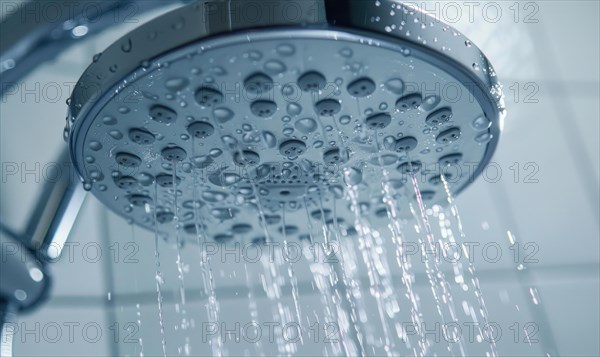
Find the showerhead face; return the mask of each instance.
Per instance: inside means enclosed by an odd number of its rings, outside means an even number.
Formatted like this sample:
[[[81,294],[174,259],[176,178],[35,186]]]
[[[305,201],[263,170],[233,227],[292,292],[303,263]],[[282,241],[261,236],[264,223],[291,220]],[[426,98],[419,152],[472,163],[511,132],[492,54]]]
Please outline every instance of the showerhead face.
[[[454,194],[467,186],[488,162],[497,142],[502,109],[500,92],[492,68],[471,42],[441,23],[417,11],[392,2],[350,1],[343,28],[326,13],[294,25],[277,19],[251,28],[232,19],[225,30],[198,30],[198,18],[207,23],[219,17],[196,3],[163,16],[126,36],[102,54],[83,75],[73,96],[68,132],[72,157],[86,185],[105,205],[139,225],[166,233],[178,228],[194,240],[199,228],[217,241],[263,239],[266,226],[272,236],[305,238],[305,220],[328,223],[334,221],[333,202],[336,222],[349,236],[353,231],[354,214],[344,198],[349,187],[357,188],[360,214],[374,220],[388,217],[381,187],[386,182],[400,214],[410,216],[409,203],[415,200],[412,178],[416,179],[425,204],[443,204],[447,199],[446,188]],[[390,8],[404,15],[404,20],[389,12]],[[331,5],[316,8],[331,11]]]

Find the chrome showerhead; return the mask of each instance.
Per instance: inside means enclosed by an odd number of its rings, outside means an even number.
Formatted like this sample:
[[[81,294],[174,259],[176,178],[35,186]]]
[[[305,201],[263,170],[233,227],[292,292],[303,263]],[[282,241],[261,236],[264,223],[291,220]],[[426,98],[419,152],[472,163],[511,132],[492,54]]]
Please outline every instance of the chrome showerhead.
[[[493,69],[481,52],[457,31],[413,8],[391,1],[323,1],[287,2],[218,1],[193,3],[164,15],[127,34],[95,58],[78,83],[72,96],[66,132],[73,161],[86,186],[109,208],[141,226],[165,232],[177,227],[194,236],[199,226],[218,241],[225,241],[236,236],[243,240],[264,239],[262,225],[277,225],[272,233],[305,236],[299,224],[307,218],[326,222],[333,220],[331,200],[340,202],[348,185],[358,187],[361,214],[375,219],[388,216],[382,198],[382,170],[387,170],[399,212],[408,212],[408,202],[414,200],[414,190],[406,188],[408,179],[415,175],[427,204],[446,202],[445,183],[453,194],[465,188],[483,168],[496,148],[503,110],[501,92]],[[336,221],[350,235],[354,216],[347,204],[337,204]],[[288,225],[280,225],[284,214]]]

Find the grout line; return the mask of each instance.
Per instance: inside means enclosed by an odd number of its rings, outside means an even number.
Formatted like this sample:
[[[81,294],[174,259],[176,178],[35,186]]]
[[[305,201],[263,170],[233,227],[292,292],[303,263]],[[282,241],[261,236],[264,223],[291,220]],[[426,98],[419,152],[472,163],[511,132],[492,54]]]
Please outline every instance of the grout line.
[[[45,306],[54,307],[71,307],[75,308],[108,307],[113,310],[117,306],[134,306],[138,303],[147,305],[156,303],[156,293],[151,291],[137,293],[113,294],[110,301],[103,297],[93,296],[56,296],[51,298]],[[600,264],[591,263],[589,264],[559,265],[529,269],[531,273],[535,272],[537,276],[542,275],[547,275],[554,278],[561,277],[570,278],[577,277],[583,279],[598,279],[597,272],[600,268]],[[504,283],[514,281],[514,276],[510,271],[499,269],[495,270],[478,270],[478,277],[487,284]],[[245,299],[248,292],[248,286],[217,287],[216,294],[220,300],[228,300]],[[303,297],[318,294],[318,290],[314,290],[312,281],[298,282],[298,289]],[[201,301],[207,298],[202,289],[186,289],[186,300],[191,301]],[[178,300],[177,290],[164,290],[163,297],[165,303],[174,303]],[[425,273],[417,273],[415,277],[415,287],[428,286]],[[252,287],[253,291],[257,298],[266,298],[261,285],[257,284]],[[520,281],[524,283],[534,283],[540,280],[528,274]],[[402,286],[401,275],[393,275],[392,279],[395,286]],[[369,282],[367,277],[361,277],[361,284],[368,286]],[[285,296],[291,296],[289,291],[285,290],[281,292]]]

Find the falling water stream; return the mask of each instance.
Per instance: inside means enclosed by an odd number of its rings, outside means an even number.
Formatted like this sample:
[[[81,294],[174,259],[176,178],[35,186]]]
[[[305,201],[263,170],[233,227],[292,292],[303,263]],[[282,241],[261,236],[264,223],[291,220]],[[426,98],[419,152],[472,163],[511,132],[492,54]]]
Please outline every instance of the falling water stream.
[[[393,283],[393,267],[389,264],[384,246],[385,238],[364,216],[359,197],[360,174],[352,168],[344,168],[342,177],[346,187],[344,197],[354,215],[355,240],[348,239],[352,233],[343,231],[338,224],[336,197],[325,203],[320,192],[318,198],[302,197],[308,226],[304,245],[310,247],[301,251],[307,261],[313,278],[313,285],[319,292],[323,313],[314,312],[318,322],[328,324],[335,323],[339,328],[340,339],[338,343],[330,345],[322,352],[327,355],[376,355],[379,348],[388,356],[395,355],[402,344],[413,356],[427,356],[432,345],[422,328],[426,315],[421,309],[419,295],[415,292],[413,264],[404,250],[404,227],[406,223],[398,213],[398,197],[402,194],[392,184],[382,160],[376,130],[373,139],[382,171],[381,196],[387,212],[387,231],[395,248],[395,256],[403,291]],[[271,301],[272,317],[281,327],[295,321],[300,327],[300,345],[304,344],[309,320],[303,315],[296,268],[291,262],[273,255],[261,258],[262,272],[259,277],[267,298]],[[431,216],[437,218],[440,230],[440,243],[460,244],[466,237],[458,210],[447,181],[441,177],[450,207],[445,210],[438,206],[426,208],[421,195],[416,176],[413,172],[409,176],[417,206],[409,205],[422,251],[435,251],[436,243],[430,220]],[[209,322],[218,323],[220,311],[210,259],[202,245],[210,241],[200,199],[204,180],[194,174],[193,216],[199,253],[199,263]],[[441,323],[458,321],[451,284],[447,281],[438,260],[423,256],[423,263]],[[472,260],[468,258],[466,271],[462,261],[453,262],[454,281],[461,290],[472,290],[478,309],[478,316],[470,301],[462,301],[465,312],[475,324],[480,317],[486,325],[489,320],[488,312]],[[177,189],[173,187],[173,211],[175,224],[176,260],[179,284],[179,303],[175,306],[181,318],[178,326],[185,335],[185,344],[177,348],[179,354],[191,355],[189,323],[186,307],[184,274],[185,270],[180,249],[183,245],[180,238],[181,223],[177,208]],[[163,356],[167,356],[163,302],[163,285],[159,249],[159,231],[155,228],[155,241],[156,289]],[[245,277],[251,322],[257,323],[260,317],[251,273],[244,261]],[[264,229],[265,242],[271,241],[267,226],[267,218],[260,203],[257,184],[250,177],[260,226]],[[369,296],[375,300],[376,317],[365,312],[368,304],[359,276],[362,266],[367,270]],[[283,237],[282,256],[290,256],[286,208],[282,202],[281,211],[280,231]],[[280,332],[275,338],[278,355],[295,355],[299,347],[294,343],[285,342]],[[407,308],[415,334],[411,334],[396,320],[402,308]],[[227,355],[227,351],[219,335],[211,338],[212,354],[216,356]],[[282,299],[282,293],[286,286],[290,287],[293,304],[289,307]],[[255,342],[253,355],[263,356],[267,354],[261,340]],[[462,338],[448,337],[455,341],[460,355],[467,355]],[[314,257],[320,255],[331,258],[333,253],[338,260],[336,264],[324,262]],[[228,145],[232,155],[242,154],[237,145]],[[498,356],[495,343],[491,341],[489,356]],[[321,223],[316,236],[312,219],[319,219]],[[446,339],[448,352],[454,355],[453,346]],[[308,210],[310,205],[317,208],[318,216]],[[176,182],[176,164],[173,162],[173,182]],[[154,198],[157,203],[158,189],[154,182]],[[142,342],[139,338],[140,356],[144,355]],[[138,323],[141,327],[141,316],[138,311]],[[478,334],[483,337],[484,332],[479,327]],[[157,208],[153,218],[157,221]],[[334,243],[339,249],[331,249]]]
[[[289,321],[287,312],[289,308],[283,305],[281,300],[282,288],[284,279],[279,272],[279,265],[275,257],[262,257],[261,261],[264,271],[262,278],[263,287],[266,294],[269,299],[276,303],[272,308],[273,318],[280,326],[285,326]],[[213,112],[213,121],[220,137],[225,146],[228,150],[232,158],[239,154],[240,160],[245,161],[245,156],[234,137],[223,133],[222,127],[214,117]],[[258,187],[253,177],[248,177],[254,195],[256,207],[259,214],[259,224],[262,226],[266,242],[272,242],[267,226],[267,219],[260,199]],[[282,332],[275,337],[279,355],[285,355],[290,356],[294,350],[295,346],[285,343]]]
[[[388,264],[382,233],[372,227],[363,215],[359,197],[358,180],[350,167],[343,170],[343,179],[346,185],[345,199],[354,215],[354,227],[357,239],[348,241],[348,233],[343,233],[338,224],[337,203],[334,197],[327,209],[320,195],[318,199],[303,197],[307,222],[307,240],[303,243],[310,248],[301,250],[312,272],[314,286],[320,293],[323,314],[316,313],[317,319],[324,323],[336,323],[340,329],[340,341],[323,352],[328,355],[365,355],[377,353],[375,348],[380,348],[389,356],[395,355],[401,343],[413,356],[426,356],[431,345],[421,328],[425,319],[414,285],[413,264],[404,251],[404,222],[398,214],[397,190],[392,186],[386,167],[382,164],[382,199],[387,211],[388,229],[395,251],[396,261],[404,291],[399,292],[392,279],[394,269]],[[305,320],[301,306],[296,267],[289,261],[270,256],[261,258],[263,270],[260,277],[267,298],[272,301],[273,319],[281,325],[295,321],[300,327],[300,344],[304,344]],[[446,180],[441,178],[448,197],[449,209],[445,210],[438,206],[427,210],[421,197],[416,176],[411,173],[410,178],[417,205],[409,205],[414,217],[414,226],[423,250],[435,251],[436,243],[429,216],[438,218],[441,235],[440,242],[459,244],[466,238],[459,213]],[[199,263],[207,304],[208,322],[219,323],[219,305],[216,295],[210,258],[202,247],[210,238],[207,234],[200,201],[202,182],[194,174],[194,222],[199,250]],[[426,257],[422,260],[430,284],[438,315],[443,323],[458,320],[450,285],[436,260]],[[476,324],[479,317],[487,324],[489,317],[473,263],[467,258],[467,270],[461,261],[453,262],[454,282],[464,291],[472,289],[479,312],[477,316],[470,301],[464,301],[465,312]],[[185,295],[184,265],[181,257],[180,224],[177,209],[177,190],[173,188],[175,231],[177,256],[176,260],[179,283],[179,303],[177,308],[181,317],[179,328],[185,333],[185,345],[178,347],[178,353],[189,355],[191,350]],[[156,289],[163,355],[167,356],[162,289],[164,283],[159,255],[159,231],[155,230]],[[367,304],[358,276],[361,268],[358,257],[368,272],[369,292],[376,303],[377,317],[369,316],[365,309]],[[244,262],[250,317],[255,324],[260,319],[250,271]],[[285,208],[281,208],[280,230],[283,236],[282,255],[290,256]],[[404,305],[410,313],[410,320],[416,333],[411,335],[395,320]],[[298,347],[276,336],[277,354],[291,356],[298,352]],[[314,257],[318,255],[327,257],[334,253],[331,244],[338,244],[337,255],[339,269]],[[218,356],[228,354],[219,336],[211,338],[212,354]],[[291,288],[292,307],[282,301],[282,291],[287,285]],[[254,344],[254,355],[267,355],[261,340]],[[270,239],[264,213],[259,213],[258,220],[263,227],[266,239]],[[321,220],[320,235],[315,235],[312,221],[316,217]],[[458,354],[465,356],[466,350],[463,341],[457,338]],[[489,355],[493,357],[499,355],[492,340]],[[309,205],[315,206],[320,214],[311,216],[308,210]],[[154,183],[154,198],[158,197],[158,187]],[[142,342],[140,338],[140,356],[144,355]],[[173,183],[176,177],[176,168],[173,164]],[[375,330],[379,330],[383,333],[376,338]],[[397,299],[404,295],[406,304]],[[453,354],[452,347],[448,342],[448,351]],[[281,274],[282,268],[286,270],[286,274]],[[453,225],[459,234],[454,234]],[[477,331],[481,337],[484,331]]]
[[[384,299],[389,292],[387,289],[389,286],[386,278],[386,283],[382,282],[381,269],[378,269],[376,259],[380,259],[379,255],[383,253],[380,248],[373,242],[378,237],[373,237],[373,233],[369,227],[364,223],[360,216],[357,198],[357,190],[354,186],[348,189],[348,193],[352,203],[352,209],[355,213],[355,229],[357,230],[359,238],[359,247],[364,263],[368,269],[371,295],[376,299],[379,316],[384,335],[384,349],[387,355],[392,355],[392,338],[389,329],[388,322],[384,314],[385,306]],[[379,268],[383,268],[381,265]]]
[[[437,246],[434,237],[427,215],[418,184],[418,180],[411,167],[410,180],[414,189],[416,199],[419,211],[416,215],[415,219],[420,219],[420,222],[423,226],[426,242],[421,241],[422,253],[424,257],[427,272],[432,288],[438,311],[442,320],[443,326],[447,326],[448,319],[442,311],[440,302],[445,305],[449,312],[451,322],[456,322],[458,320],[451,290],[443,272],[440,267],[436,256],[433,260],[433,264],[429,265],[430,257],[426,256],[427,252],[437,252],[436,248]],[[462,336],[457,338],[453,336],[449,339],[447,335],[446,341],[448,342],[448,349],[452,354],[452,344],[448,341],[453,340],[458,340],[461,356],[465,356],[466,353]]]
[[[474,294],[479,305],[479,311],[481,316],[484,321],[485,326],[492,326],[489,322],[489,315],[482,292],[481,291],[479,280],[473,262],[467,254],[464,255],[468,263],[468,270],[470,277],[471,284],[474,290]],[[441,175],[440,177],[444,186],[450,208],[451,214],[455,217],[461,241],[465,241],[466,235],[464,231],[458,208],[455,202],[447,181],[445,175]],[[493,357],[498,356],[495,340],[491,338],[485,340],[490,342],[491,356]],[[449,236],[453,237],[453,233],[451,229],[448,229]],[[475,323],[477,322],[473,312],[471,315]],[[464,282],[464,278],[463,278],[456,282]],[[468,249],[464,249],[465,253],[468,253]],[[457,273],[461,272],[462,268],[461,266],[460,269]],[[481,330],[479,334],[484,334]]]
[[[190,339],[188,329],[189,324],[187,318],[186,305],[184,269],[184,265],[182,261],[181,250],[182,243],[180,233],[181,226],[179,221],[179,217],[177,201],[178,192],[176,184],[177,180],[177,162],[173,161],[172,165],[173,171],[172,175],[173,203],[173,213],[174,215],[173,220],[175,224],[175,234],[176,238],[175,242],[176,246],[176,262],[178,274],[178,279],[180,284],[179,289],[179,296],[180,300],[179,304],[176,304],[176,309],[181,316],[181,323],[178,327],[185,333],[185,342],[183,347],[178,347],[178,352],[180,355],[183,351],[187,357],[190,355]]]
[[[459,245],[467,238],[446,177],[441,176],[449,205],[448,209],[425,206],[417,178],[409,160],[408,185],[394,185],[385,164],[377,133],[374,128],[367,141],[374,146],[373,157],[382,173],[380,199],[385,208],[387,223],[379,227],[369,220],[361,195],[362,171],[354,167],[343,167],[341,178],[346,188],[328,197],[319,187],[308,188],[299,205],[305,212],[307,230],[304,235],[302,252],[312,276],[313,288],[319,293],[322,311],[313,311],[317,324],[337,324],[340,339],[324,347],[323,355],[397,355],[402,348],[415,357],[431,355],[433,344],[423,327],[427,317],[415,288],[415,267],[405,249],[405,226],[412,224],[417,234],[425,271],[437,314],[443,325],[458,321],[452,289],[437,258],[431,259],[426,252],[436,252],[437,244],[444,243]],[[297,266],[282,257],[291,255],[288,233],[287,203],[283,201],[279,205],[280,220],[279,230],[282,236],[281,254],[263,255],[260,260],[262,271],[255,278],[244,260],[245,279],[250,318],[254,324],[260,319],[254,281],[259,280],[270,305],[273,322],[278,324],[274,341],[279,356],[294,356],[314,331],[309,331],[312,318],[305,316],[299,287]],[[193,171],[193,216],[201,277],[209,323],[219,324],[221,314],[210,257],[203,245],[213,241],[206,228],[212,217],[203,211],[202,190],[206,185],[205,178]],[[178,209],[177,162],[172,161],[172,196],[179,302],[175,305],[181,322],[175,327],[184,334],[185,344],[176,348],[179,354],[191,355],[191,324],[186,307],[185,273],[187,269],[182,260],[182,224]],[[470,301],[463,301],[464,311],[476,324],[479,317],[487,324],[489,315],[472,260],[467,257],[468,263],[453,262],[454,282],[464,291],[472,289],[478,308],[478,316]],[[163,356],[167,356],[163,302],[163,276],[161,270],[157,208],[154,206],[156,285],[157,299]],[[256,211],[258,223],[265,237],[254,238],[253,244],[275,243],[269,231],[268,220],[259,192],[259,181],[249,174],[245,181],[251,186],[253,198],[243,202]],[[242,162],[246,161],[242,147],[232,135],[224,132],[223,126],[213,117],[216,130],[232,158],[239,157]],[[465,356],[467,352],[462,336],[449,335],[444,338],[448,354]],[[353,216],[352,231],[339,225],[338,206],[340,202],[347,204]],[[210,345],[214,356],[228,355],[228,351],[222,338],[218,334],[211,336]],[[299,327],[299,342],[291,343],[285,340],[282,327],[295,322]],[[333,116],[333,126],[327,130],[337,132],[341,156],[349,155],[344,135]],[[252,355],[265,356],[268,348],[259,340],[254,344]],[[391,265],[386,250],[387,234],[393,246],[396,265]],[[414,333],[410,333],[400,319],[403,308],[408,314]],[[441,235],[437,242],[430,218],[437,218]],[[413,196],[416,203],[400,208],[403,196]],[[400,217],[399,209],[412,213],[412,223]],[[498,356],[495,343],[490,341],[490,357]],[[285,303],[283,292],[291,291],[292,304]],[[218,173],[224,186],[228,179],[222,168]],[[321,117],[317,116],[324,138],[327,134]],[[197,143],[192,136],[191,151],[194,158]],[[154,182],[154,202],[158,202],[158,187]],[[394,283],[396,270],[402,285]],[[360,274],[364,271],[368,280],[361,280]],[[143,346],[140,338],[140,356],[143,356]],[[230,210],[230,218],[235,220],[235,214]],[[313,220],[320,220],[320,225],[313,225]],[[398,152],[407,158],[409,152]],[[479,328],[479,336],[485,333]],[[371,308],[377,313],[368,313]]]
[[[322,257],[326,257],[326,249],[323,244],[314,244],[315,240],[313,233],[314,229],[308,208],[308,203],[305,196],[303,202],[305,207],[306,219],[308,223],[308,229],[309,240],[303,250],[303,254],[309,266],[313,279],[313,290],[315,286],[319,293],[322,306],[325,314],[322,320],[319,319],[319,312],[315,311],[317,327],[319,323],[327,326],[340,321],[334,299],[335,294],[335,280],[331,278],[335,274],[332,266],[326,263]],[[330,353],[335,356],[339,355],[346,350],[343,345],[345,343],[337,339],[336,343],[326,345],[331,349],[324,354]],[[318,337],[319,331],[311,338],[315,341]]]
[[[250,312],[251,322],[254,324],[258,324],[259,318],[259,314],[256,300],[254,296],[253,285],[251,279],[249,270],[245,259],[244,261],[244,267],[245,273],[246,285],[248,289],[248,299]],[[262,339],[256,339],[258,340],[254,343],[256,355],[259,356],[265,356],[265,354],[261,340]]]
[[[282,211],[281,228],[284,239],[283,242],[283,252],[288,258],[288,275],[292,289],[292,294],[293,298],[297,322],[301,331],[302,331],[302,323],[300,307],[299,300],[298,283],[292,262],[289,258],[289,247],[287,239],[287,229],[285,215],[286,208],[283,204]],[[302,335],[300,332],[300,341],[302,345],[304,343]]]
[[[427,346],[423,332],[421,328],[423,321],[417,295],[414,290],[413,285],[414,275],[410,272],[411,264],[409,258],[404,252],[404,247],[401,224],[396,207],[396,202],[394,199],[393,189],[390,183],[388,171],[384,167],[383,171],[383,199],[386,206],[387,215],[390,222],[388,228],[391,233],[392,241],[396,248],[396,258],[398,266],[401,267],[402,281],[406,290],[406,297],[410,303],[411,317],[411,321],[419,337],[418,345],[419,351],[413,350],[414,355],[426,355],[427,351]],[[408,348],[412,347],[405,331],[400,331]],[[379,158],[380,163],[382,158]]]
[[[155,274],[157,297],[158,313],[160,329],[161,339],[161,343],[163,355],[165,357],[167,356],[166,345],[165,327],[163,315],[163,304],[162,285],[164,284],[164,280],[162,275],[160,262],[159,243],[159,238],[157,214],[157,208],[155,203],[153,211],[154,226],[155,240],[155,253],[154,251],[156,271]],[[154,181],[154,198],[153,202],[158,202],[158,184]]]
[[[203,248],[203,243],[208,243],[208,237],[206,233],[206,225],[200,212],[201,206],[199,199],[200,196],[198,190],[202,188],[198,180],[198,175],[194,171],[193,178],[193,197],[194,223],[197,242],[199,253],[199,262],[201,273],[204,293],[207,297],[207,303],[206,308],[207,310],[208,322],[217,325],[219,321],[220,307],[216,296],[212,268],[210,262],[210,256],[207,255],[206,249]],[[210,342],[213,356],[222,356],[224,351],[222,340],[218,335],[213,335]],[[192,136],[192,157],[195,157],[195,141]]]
[[[139,300],[136,304],[136,323],[139,332],[142,328],[142,316],[140,303]],[[134,273],[135,277],[134,280],[134,284],[135,294],[139,294],[140,292],[138,280],[139,272],[136,264],[134,267]],[[139,356],[142,357],[144,356],[144,350],[143,339],[141,336],[137,338],[139,346]],[[134,245],[134,247],[137,247],[137,243],[135,231],[135,225],[131,224],[131,228],[132,242]]]

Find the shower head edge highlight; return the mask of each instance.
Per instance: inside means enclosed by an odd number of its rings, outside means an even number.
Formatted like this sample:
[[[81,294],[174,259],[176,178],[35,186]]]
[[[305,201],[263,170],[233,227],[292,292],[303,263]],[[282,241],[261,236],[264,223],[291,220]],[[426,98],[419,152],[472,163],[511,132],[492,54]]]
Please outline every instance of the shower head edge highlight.
[[[450,78],[465,91],[463,95],[471,97],[471,102],[464,100],[452,108],[457,113],[470,113],[480,110],[484,119],[490,123],[487,127],[479,129],[478,137],[487,135],[486,141],[475,144],[471,142],[462,145],[460,157],[478,162],[478,166],[468,179],[452,187],[453,193],[458,193],[472,182],[490,159],[497,144],[500,131],[499,123],[504,112],[500,87],[496,80],[495,72],[481,52],[463,37],[442,24],[436,25],[422,29],[419,22],[411,21],[406,23],[419,24],[416,28],[405,29],[406,32],[388,31],[382,23],[393,23],[393,19],[385,19],[384,13],[389,13],[369,2],[361,1],[347,1],[352,5],[345,21],[341,21],[339,12],[334,18],[328,14],[305,18],[300,21],[285,24],[280,21],[266,22],[258,26],[241,23],[217,24],[214,33],[206,30],[211,28],[210,23],[200,26],[193,26],[186,34],[185,30],[194,17],[206,9],[195,3],[169,13],[139,28],[116,42],[110,47],[88,68],[76,87],[70,104],[69,133],[69,144],[72,158],[84,181],[89,182],[94,180],[86,170],[87,157],[85,152],[90,144],[89,132],[97,130],[93,125],[99,127],[103,125],[98,119],[100,114],[112,111],[114,114],[116,107],[108,109],[119,95],[125,94],[135,85],[146,83],[144,77],[148,77],[158,69],[168,74],[180,73],[179,64],[176,60],[186,53],[194,53],[200,56],[213,52],[217,53],[222,52],[228,48],[233,49],[248,43],[252,43],[261,49],[275,48],[278,42],[288,41],[300,48],[309,48],[307,40],[316,44],[327,42],[341,46],[345,43],[366,59],[376,61],[370,57],[369,50],[377,53],[391,60],[386,65],[391,65],[393,59],[397,57],[399,66],[410,66],[412,62],[416,62],[422,73],[432,73],[443,78],[442,83],[451,83]],[[456,160],[458,153],[453,154],[458,146],[451,150],[450,144],[461,135],[460,129],[445,123],[452,115],[452,112],[447,119],[440,111],[446,109],[437,103],[428,109],[427,104],[423,103],[423,117],[427,114],[436,124],[436,115],[440,115],[440,123],[444,121],[444,131],[437,135],[438,144],[446,142],[446,148],[438,154],[431,154],[441,159],[454,156],[451,160]],[[324,162],[334,162],[338,160],[339,152],[331,154],[331,150],[323,149],[323,157],[317,158],[312,150],[309,162],[313,163]],[[121,210],[112,203],[113,191],[109,188],[110,194],[105,194],[94,188],[94,193],[106,204],[114,210],[126,216]],[[151,42],[156,40],[159,29],[171,34],[176,40],[152,47]],[[380,125],[386,125],[385,120],[381,122],[373,115],[356,111],[351,117]],[[276,196],[283,202],[289,203],[285,197],[290,191],[272,183],[259,183],[259,188],[274,188],[282,195]],[[418,165],[417,161],[406,161],[410,157],[401,153],[397,159],[405,162],[398,167],[398,171],[406,173],[407,167],[411,170]],[[400,148],[413,149],[409,143],[411,136],[399,132],[397,142]],[[371,64],[373,72],[371,76],[382,88],[386,73],[377,72],[374,68],[383,67]],[[285,65],[290,68],[302,66],[297,59],[306,54],[302,53],[289,57]],[[299,136],[308,137],[299,131],[306,131],[312,134],[314,130],[296,120],[296,132]],[[292,76],[285,77],[301,85],[299,77],[311,71],[309,67]],[[431,20],[429,16],[410,9],[406,16]],[[225,189],[227,185],[220,179],[213,178],[212,184],[218,189]],[[425,34],[436,37],[439,45],[432,45],[432,41],[423,40],[419,43],[416,38],[426,38]],[[250,150],[244,149],[244,152],[255,154],[261,150],[253,144],[244,145]],[[452,51],[442,51],[439,47],[446,41],[461,47],[448,46]],[[285,158],[277,158],[269,154],[264,154],[270,158],[269,163],[280,162],[285,164]],[[351,103],[348,93],[338,96],[338,102]],[[262,116],[251,107],[246,109],[245,116]],[[425,186],[439,184],[439,180],[435,181],[435,177],[428,177]],[[287,139],[285,134],[278,139],[280,145],[279,152],[283,154],[282,146]],[[239,84],[256,70],[250,70],[237,80]],[[118,154],[123,147],[108,137],[109,144],[121,147],[113,153]],[[390,1],[382,1],[383,6],[403,6]],[[322,9],[331,10],[330,3],[314,2],[320,4]],[[390,97],[385,100],[393,106],[395,101],[398,112],[400,99],[391,101]],[[421,135],[413,129],[407,129],[421,142]],[[86,92],[84,88],[100,88],[99,93]],[[330,109],[323,107],[326,114],[328,110],[339,111],[341,116],[346,109]],[[138,53],[134,50],[139,47],[153,53]],[[320,102],[307,105],[316,107],[318,117],[319,104],[328,105]],[[198,112],[202,123],[209,122],[211,118],[202,119],[203,114]],[[286,102],[279,101],[274,108],[282,108]],[[329,75],[334,71],[320,70],[331,78],[336,76]],[[367,21],[369,14],[373,18],[379,17],[379,21]],[[141,122],[132,122],[127,126],[141,126]],[[107,168],[109,163],[104,160],[100,167]],[[353,76],[346,76],[345,87]],[[426,88],[431,78],[423,79]],[[237,70],[236,66],[225,68],[229,71]],[[360,162],[368,162],[368,153]],[[432,192],[425,187],[426,198]],[[466,125],[465,119],[461,118],[463,130]],[[154,126],[153,132],[157,133],[162,130]],[[185,143],[181,142],[174,145],[187,147]],[[228,7],[220,7],[221,11],[229,11]],[[130,200],[133,191],[126,191]],[[244,113],[244,108],[240,111],[236,108],[235,113]],[[213,13],[213,18],[223,17],[223,13],[217,16]],[[438,124],[431,126],[433,130],[437,130]],[[257,106],[266,105],[262,103],[251,103]],[[323,137],[332,135],[323,131]],[[223,163],[232,167],[231,161]],[[263,134],[265,128],[263,124],[257,124],[258,128],[263,125]],[[150,199],[149,194],[145,193],[145,199]],[[320,123],[317,127],[324,127],[326,124]],[[139,163],[148,163],[145,158]],[[149,191],[141,186],[140,191]],[[170,144],[178,140],[169,139]],[[150,121],[150,127],[157,123]],[[129,129],[123,126],[121,132]],[[205,14],[202,18],[212,18]],[[405,135],[407,140],[399,140]],[[444,202],[440,198],[435,203]],[[189,191],[183,198],[190,196]],[[216,2],[222,6],[225,2]],[[235,162],[236,153],[232,153]],[[144,63],[151,63],[149,68]],[[107,126],[105,130],[114,129]],[[312,67],[320,67],[314,63]],[[363,16],[358,20],[358,14]],[[318,51],[312,54],[320,55]],[[439,31],[440,37],[435,36]],[[356,79],[361,76],[355,74]],[[154,160],[153,165],[159,163]],[[179,182],[172,182],[177,186]],[[334,159],[329,160],[327,155]],[[98,187],[107,187],[102,184]],[[143,40],[140,44],[138,38]],[[185,156],[191,151],[187,150]],[[123,182],[124,186],[130,184]],[[307,107],[305,102],[302,107]],[[138,153],[138,158],[143,156]],[[311,185],[307,180],[306,185]],[[388,93],[385,95],[396,95]],[[115,192],[125,193],[117,190]],[[119,173],[116,175],[125,176]],[[243,121],[239,121],[240,126]]]

